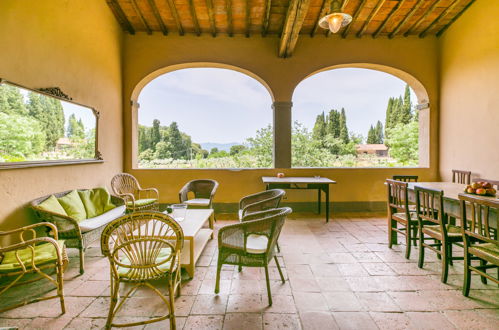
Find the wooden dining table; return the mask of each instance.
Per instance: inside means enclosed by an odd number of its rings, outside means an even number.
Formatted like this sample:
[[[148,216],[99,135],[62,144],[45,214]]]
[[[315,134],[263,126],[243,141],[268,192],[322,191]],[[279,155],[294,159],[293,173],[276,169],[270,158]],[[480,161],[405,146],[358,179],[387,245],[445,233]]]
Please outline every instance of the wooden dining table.
[[[458,219],[461,217],[460,212],[460,204],[458,195],[464,192],[466,185],[457,183],[447,182],[410,182],[408,185],[408,195],[410,201],[416,203],[416,198],[414,188],[415,186],[444,191],[444,197],[443,195],[445,213],[452,217]],[[490,226],[497,229],[498,228],[499,214],[493,210],[491,210],[489,220]],[[497,197],[487,196],[481,196],[479,197],[485,200],[497,200]]]

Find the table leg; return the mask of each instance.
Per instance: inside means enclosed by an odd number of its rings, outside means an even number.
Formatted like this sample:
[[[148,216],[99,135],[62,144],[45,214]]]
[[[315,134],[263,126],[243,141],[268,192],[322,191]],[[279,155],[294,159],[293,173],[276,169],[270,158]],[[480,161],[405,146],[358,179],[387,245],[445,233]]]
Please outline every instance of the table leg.
[[[189,258],[190,262],[189,266],[187,267],[187,271],[190,277],[190,278],[194,278],[195,267],[194,256],[194,238],[193,238],[189,240],[190,254]]]
[[[214,237],[214,232],[213,234],[214,226],[214,210],[209,218],[209,226],[212,231],[211,235],[211,239],[215,238]]]
[[[318,190],[318,214],[321,214],[321,190],[320,188],[316,190]]]
[[[325,184],[327,185],[322,186],[324,187],[326,204],[326,221],[328,224],[329,220],[329,203],[330,205],[329,196],[329,185]]]

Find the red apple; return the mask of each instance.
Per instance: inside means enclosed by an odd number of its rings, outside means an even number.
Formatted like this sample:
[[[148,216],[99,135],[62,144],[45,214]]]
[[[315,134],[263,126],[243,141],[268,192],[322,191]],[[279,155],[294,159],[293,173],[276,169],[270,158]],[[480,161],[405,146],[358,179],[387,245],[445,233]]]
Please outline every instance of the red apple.
[[[277,177],[279,178],[283,178],[285,176],[284,173],[277,173]]]
[[[481,195],[486,195],[487,193],[486,189],[480,188],[478,189],[476,189],[476,194]]]
[[[470,188],[467,188],[465,192],[470,194],[474,194],[475,192],[475,188],[474,190],[471,186]]]
[[[491,183],[487,182],[483,182],[482,184],[482,188],[487,189],[492,188],[492,187]]]
[[[496,195],[496,189],[492,188],[488,188],[487,190],[486,188],[487,195],[494,196]]]

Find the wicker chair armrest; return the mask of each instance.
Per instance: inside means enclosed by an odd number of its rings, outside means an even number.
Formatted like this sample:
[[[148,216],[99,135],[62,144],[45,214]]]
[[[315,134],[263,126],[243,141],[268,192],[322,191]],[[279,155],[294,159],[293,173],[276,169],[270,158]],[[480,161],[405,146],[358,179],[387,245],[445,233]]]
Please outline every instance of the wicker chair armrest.
[[[120,193],[122,194],[117,194],[117,196],[123,199],[125,203],[132,202],[134,205],[135,203],[135,196],[131,193]]]
[[[157,189],[155,188],[146,188],[144,189],[140,188],[138,189],[139,197],[140,198],[142,192],[146,192],[148,196],[150,192],[154,193],[155,196],[158,201],[159,199],[159,193]]]
[[[188,182],[180,189],[179,194],[179,202],[182,203],[188,199],[188,194],[189,190],[190,182]]]
[[[215,182],[215,184],[211,192],[210,197],[210,201],[212,200],[217,191],[219,185],[218,182]]]
[[[249,195],[242,198],[239,202],[239,209],[243,209],[244,208],[248,205],[253,204],[262,200],[261,197],[261,193],[257,193],[255,194]]]
[[[220,247],[229,247],[232,249],[239,249],[244,251],[246,248],[246,236],[250,234],[269,235],[271,228],[272,224],[272,220],[266,219],[261,219],[257,220],[252,220],[230,225],[225,226],[220,229],[218,235],[218,243]]]
[[[47,222],[42,222],[34,224],[7,231],[0,231],[0,236],[4,236],[11,235],[18,233],[22,233],[29,230],[31,231],[36,228],[41,227],[48,227],[53,232],[55,240],[59,239],[58,238],[58,232],[57,228],[54,224]],[[32,233],[36,234],[36,231]],[[33,237],[36,238],[36,236]]]
[[[264,204],[268,202],[280,198],[278,197],[274,197],[266,199],[265,199],[249,204],[245,205],[242,209],[242,216],[244,216],[250,212],[255,212],[262,211],[262,207],[260,205]]]
[[[76,219],[72,218],[71,217],[48,211],[35,207],[33,207],[39,218],[45,221],[45,222],[49,222],[57,225],[57,222],[66,222],[75,229],[79,229],[78,221]],[[68,229],[62,230],[58,228],[59,231],[68,231]]]
[[[50,237],[37,237],[39,238],[35,238],[17,243],[4,247],[0,247],[0,253],[6,253],[6,252],[19,250],[24,248],[32,246],[33,247],[38,243],[47,243],[51,244],[55,247],[57,254],[59,260],[61,260],[61,256],[59,248],[60,248],[59,245],[55,239]]]

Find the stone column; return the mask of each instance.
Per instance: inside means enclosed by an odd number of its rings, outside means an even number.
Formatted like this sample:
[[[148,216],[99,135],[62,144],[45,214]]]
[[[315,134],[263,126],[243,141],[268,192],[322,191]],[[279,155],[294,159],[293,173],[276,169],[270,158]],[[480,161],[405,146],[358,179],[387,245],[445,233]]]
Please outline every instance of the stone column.
[[[274,149],[273,156],[275,168],[291,168],[291,132],[292,122],[291,116],[292,102],[283,102],[277,101],[272,104],[273,114],[273,127]]]

